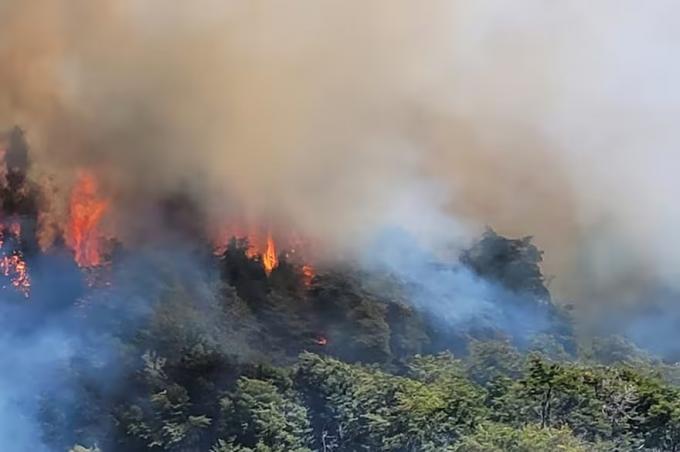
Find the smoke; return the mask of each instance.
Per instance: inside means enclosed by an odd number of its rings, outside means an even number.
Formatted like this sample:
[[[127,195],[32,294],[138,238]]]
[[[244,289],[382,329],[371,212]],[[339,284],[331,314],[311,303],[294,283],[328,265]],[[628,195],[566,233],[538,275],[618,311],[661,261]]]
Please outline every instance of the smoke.
[[[118,263],[101,275],[109,282],[94,288],[67,253],[43,254],[31,261],[33,284],[30,301],[26,301],[21,294],[6,288],[0,292],[0,348],[4,370],[0,378],[0,449],[5,450],[29,450],[44,451],[65,450],[80,441],[92,447],[117,428],[110,414],[103,409],[130,381],[130,375],[139,370],[141,356],[129,352],[128,341],[145,341],[156,326],[182,345],[186,346],[185,338],[200,334],[204,345],[214,347],[225,354],[252,359],[243,328],[244,317],[227,318],[223,311],[231,295],[215,289],[219,283],[217,271],[206,267],[206,259],[183,246],[171,249],[149,246],[121,257]],[[156,340],[147,344],[161,349],[170,356],[180,356],[180,352]],[[157,312],[161,304],[174,310],[174,316]],[[87,434],[79,430],[78,425],[87,425]],[[93,409],[100,415],[88,418]]]
[[[401,237],[367,250],[379,264],[400,263],[393,271],[414,287],[413,304],[451,323],[482,316],[498,324],[492,300],[511,296],[459,267],[433,269],[429,262],[464,245],[488,224],[509,235],[535,234],[537,244],[546,251],[545,271],[556,276],[551,290],[585,308],[608,310],[663,291],[664,310],[647,312],[633,326],[634,335],[665,353],[669,345],[649,337],[652,323],[673,334],[678,323],[670,316],[675,298],[655,286],[677,287],[680,264],[677,149],[680,130],[674,123],[680,108],[677,17],[680,9],[678,2],[618,0],[556,2],[487,0],[468,1],[344,0],[204,0],[199,2],[112,0],[0,0],[0,130],[19,125],[26,131],[33,162],[31,178],[49,186],[50,215],[63,224],[69,191],[80,167],[93,170],[110,205],[106,224],[125,244],[136,245],[159,235],[158,203],[181,194],[215,227],[237,218],[292,230],[321,243],[329,256],[351,254],[371,243],[387,227],[397,226],[421,240],[423,247],[401,248]],[[91,350],[107,362],[108,349],[82,340],[78,324],[63,319],[79,316],[75,307],[64,315],[34,317],[49,323],[45,329],[2,312],[3,325],[21,330],[2,331],[0,351],[6,362],[0,381],[0,445],[35,450],[37,393],[63,383],[50,379],[66,362]],[[52,293],[32,295],[36,307],[70,299],[60,265],[30,268],[36,291],[45,286]],[[523,311],[501,318],[512,333],[530,322]],[[138,321],[145,313],[129,314]]]
[[[501,332],[524,346],[540,333],[553,327],[551,316],[550,301],[525,292],[513,291],[499,283],[481,277],[475,274],[474,270],[458,261],[442,263],[436,255],[426,249],[419,247],[415,238],[402,230],[385,230],[377,236],[377,240],[366,249],[362,261],[369,271],[386,272],[394,277],[407,288],[409,302],[419,311],[425,314],[429,321],[448,331],[454,331],[458,334],[468,334],[472,331],[492,331],[496,334]]]
[[[235,214],[293,226],[310,235],[333,239],[361,234],[380,223],[394,201],[411,186],[417,186],[418,154],[398,128],[405,124],[408,110],[404,105],[423,78],[403,64],[403,51],[416,57],[428,38],[390,54],[394,38],[403,40],[427,29],[426,14],[412,24],[407,12],[396,9],[385,17],[379,4],[360,12],[337,3],[288,5],[280,4],[207,2],[200,7],[176,4],[169,10],[164,3],[110,2],[95,6],[85,2],[44,1],[29,7],[10,1],[3,17],[13,25],[2,38],[17,64],[4,65],[3,122],[18,122],[29,131],[38,169],[66,178],[65,188],[74,166],[97,166],[117,203],[117,220],[127,227],[145,206],[141,201],[186,191],[202,202],[205,212],[220,221]]]
[[[546,253],[546,271],[557,276],[552,289],[576,302],[635,300],[642,286],[659,283],[675,284],[678,266],[675,149],[679,136],[672,122],[678,107],[677,39],[670,18],[678,14],[676,2],[660,1],[644,5],[631,1],[549,3],[534,1],[518,4],[499,0],[416,3],[380,0],[359,3],[334,0],[283,2],[205,0],[199,4],[121,1],[3,0],[0,11],[0,124],[19,124],[27,130],[35,161],[34,178],[52,177],[57,198],[66,196],[76,167],[94,167],[115,205],[109,221],[123,240],[138,241],[157,225],[152,206],[156,200],[184,192],[216,225],[236,216],[293,229],[325,242],[327,250],[342,251],[364,244],[385,225],[401,225],[434,246],[462,244],[489,223],[507,235],[533,234]]]
[[[0,429],[0,443],[5,447],[18,447],[37,451],[50,450],[37,442],[41,436],[40,426],[35,416],[39,409],[35,389],[48,390],[55,387],[55,373],[72,355],[69,339],[55,331],[43,331],[38,338],[16,340],[3,332],[2,343],[3,359],[7,370],[0,379],[0,410],[2,422]]]
[[[456,200],[503,231],[515,234],[533,233],[546,250],[547,269],[557,275],[554,288],[584,303],[601,302],[607,297],[620,304],[634,292],[647,290],[644,285],[662,282],[676,285],[677,255],[673,236],[679,212],[670,198],[677,187],[672,170],[678,137],[670,121],[677,109],[677,89],[674,82],[678,69],[671,56],[676,48],[672,27],[664,18],[674,14],[677,6],[669,2],[656,2],[647,9],[633,2],[604,2],[594,5],[579,2],[558,6],[533,1],[521,8],[501,2],[481,2],[467,9],[465,32],[459,35],[456,85],[449,110],[465,116],[467,134],[477,141],[482,156],[471,173],[461,171],[465,196]],[[458,162],[466,159],[452,151],[447,156]]]

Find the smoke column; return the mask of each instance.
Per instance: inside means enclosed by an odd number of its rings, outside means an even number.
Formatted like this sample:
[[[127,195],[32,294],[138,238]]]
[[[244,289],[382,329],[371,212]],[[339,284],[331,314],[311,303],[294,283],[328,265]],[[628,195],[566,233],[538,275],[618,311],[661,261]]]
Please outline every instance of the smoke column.
[[[283,2],[205,0],[192,6],[181,2],[3,0],[0,11],[0,124],[23,126],[33,150],[35,179],[51,175],[57,186],[54,203],[56,217],[77,166],[95,167],[115,205],[110,221],[120,237],[131,242],[149,234],[148,201],[181,191],[198,201],[211,220],[220,223],[236,213],[292,227],[326,242],[326,248],[344,252],[370,238],[385,225],[400,225],[435,245],[463,243],[487,224],[513,235],[534,234],[546,253],[546,271],[557,276],[552,286],[560,295],[578,303],[634,300],[640,287],[654,283],[674,284],[679,263],[676,235],[679,211],[675,205],[678,129],[673,122],[678,108],[677,33],[671,19],[680,12],[676,2],[578,1],[562,5],[530,0],[521,5],[499,0],[414,3],[380,0],[359,3],[334,0]]]

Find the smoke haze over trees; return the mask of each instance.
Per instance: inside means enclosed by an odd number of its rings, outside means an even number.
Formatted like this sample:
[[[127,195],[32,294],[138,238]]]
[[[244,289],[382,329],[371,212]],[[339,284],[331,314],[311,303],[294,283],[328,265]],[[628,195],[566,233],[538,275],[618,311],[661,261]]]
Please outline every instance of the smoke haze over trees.
[[[306,284],[302,269],[284,260],[267,277],[258,256],[248,257],[244,241],[233,240],[220,257],[204,249],[160,249],[129,253],[113,261],[106,287],[83,287],[70,295],[62,290],[32,295],[30,302],[3,301],[3,356],[7,369],[2,376],[2,446],[8,450],[259,451],[450,450],[454,451],[539,450],[675,450],[680,446],[677,415],[679,373],[677,365],[662,362],[621,337],[577,338],[567,313],[552,302],[536,263],[541,254],[528,239],[509,240],[489,230],[457,263],[436,263],[442,281],[452,278],[447,266],[479,276],[463,280],[490,287],[489,310],[463,311],[467,316],[444,317],[413,300],[423,289],[396,273],[348,267],[323,269]],[[469,302],[460,278],[444,283],[451,311]],[[55,282],[35,277],[32,287],[55,286]],[[70,287],[77,284],[79,271],[74,267]]]
[[[0,125],[25,127],[34,152],[36,178],[48,174],[61,193],[54,200],[53,216],[63,216],[63,197],[78,165],[93,166],[117,205],[111,221],[128,241],[140,240],[156,227],[151,218],[136,222],[152,199],[182,190],[194,198],[213,222],[235,215],[275,220],[345,250],[359,239],[368,240],[384,226],[401,225],[437,244],[473,239],[489,224],[510,235],[534,234],[539,245],[548,251],[546,264],[555,289],[579,304],[634,303],[651,283],[674,284],[679,256],[665,240],[673,237],[679,214],[671,194],[677,190],[674,166],[678,135],[673,122],[678,100],[675,27],[668,19],[678,14],[676,3],[663,0],[644,7],[634,0],[548,5],[533,1],[520,6],[498,1],[433,1],[426,5],[380,0],[360,5],[335,0],[280,3],[206,0],[199,5],[153,1],[37,1],[5,0],[0,7],[0,87]]]
[[[270,1],[0,0],[0,357],[0,449],[11,451],[177,451],[246,452],[394,450],[403,451],[680,450],[678,231],[678,110],[680,103],[677,18],[680,6],[670,1],[538,2],[475,1],[329,0]]]

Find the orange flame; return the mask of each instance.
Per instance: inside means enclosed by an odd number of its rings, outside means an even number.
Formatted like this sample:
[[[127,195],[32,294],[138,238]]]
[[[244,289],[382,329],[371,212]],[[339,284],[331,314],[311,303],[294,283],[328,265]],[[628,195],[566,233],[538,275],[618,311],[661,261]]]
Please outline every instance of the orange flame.
[[[271,274],[272,270],[278,266],[278,258],[276,249],[276,245],[273,239],[272,235],[270,230],[267,237],[266,249],[262,256],[262,261],[265,271],[267,275]]]
[[[241,239],[245,238],[248,242],[248,247],[245,254],[250,258],[256,258],[260,253],[260,246],[259,235],[254,227],[248,228],[242,227],[236,224],[232,224],[221,228],[215,236],[213,243],[213,251],[215,255],[220,255],[225,252],[230,242],[234,238]]]
[[[302,266],[302,272],[304,283],[306,286],[310,286],[314,277],[316,273],[314,268],[310,265],[306,264]]]
[[[26,263],[18,253],[16,253],[9,256],[3,256],[0,260],[0,271],[3,276],[10,278],[11,285],[22,293],[25,297],[29,298],[31,284]]]
[[[0,259],[0,274],[9,280],[11,286],[20,292],[27,298],[30,296],[31,282],[28,271],[28,267],[19,248],[12,250],[3,250]],[[5,224],[0,224],[0,248],[7,244],[8,234],[18,240],[21,234],[21,224],[17,222],[11,222],[8,226]],[[1,288],[7,288],[4,284]]]
[[[244,253],[250,258],[259,260],[268,276],[280,264],[279,257],[283,256],[287,261],[301,265],[302,280],[306,286],[311,285],[312,280],[316,274],[315,268],[307,262],[309,248],[309,244],[294,233],[284,234],[277,233],[275,239],[271,228],[266,229],[252,224],[236,221],[211,232],[214,254],[220,256],[226,251],[232,239],[246,239],[248,246]]]
[[[102,263],[101,240],[101,235],[98,229],[99,224],[107,209],[109,203],[99,196],[97,182],[93,174],[86,171],[81,171],[75,186],[72,191],[70,201],[70,216],[65,238],[67,245],[73,249],[76,262],[80,267],[90,267],[97,266]]]

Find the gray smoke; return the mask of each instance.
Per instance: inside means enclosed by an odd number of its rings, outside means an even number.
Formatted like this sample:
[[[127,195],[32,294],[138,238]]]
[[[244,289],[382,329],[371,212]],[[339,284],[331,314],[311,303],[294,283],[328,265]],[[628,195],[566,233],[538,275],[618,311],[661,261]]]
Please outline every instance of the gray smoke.
[[[134,201],[184,189],[199,199],[217,224],[236,214],[286,225],[323,240],[329,249],[344,249],[386,224],[400,223],[432,242],[459,242],[489,223],[508,235],[536,234],[538,244],[547,250],[546,269],[555,276],[554,289],[577,302],[598,298],[627,298],[629,291],[620,285],[634,275],[644,283],[677,281],[676,225],[679,210],[674,204],[677,129],[673,124],[679,98],[676,32],[670,19],[678,13],[676,2],[660,1],[643,5],[635,1],[575,2],[557,5],[533,0],[520,5],[505,1],[409,3],[378,0],[369,2],[305,1],[294,3],[203,1],[200,5],[172,2],[38,0],[32,3],[5,0],[0,7],[0,124],[24,126],[37,156],[36,174],[57,174],[66,194],[75,167],[95,167],[117,204],[112,222],[122,237],[140,208]]]
[[[205,0],[199,3],[121,1],[3,0],[0,15],[0,123],[25,127],[35,155],[35,179],[51,173],[64,198],[76,167],[94,167],[116,205],[107,221],[123,240],[135,242],[150,200],[180,191],[189,193],[217,225],[236,215],[291,228],[324,243],[330,255],[355,251],[386,225],[407,228],[435,249],[459,247],[488,224],[509,235],[535,234],[538,245],[546,250],[546,271],[556,276],[552,288],[562,297],[586,307],[636,304],[651,285],[676,286],[679,260],[676,232],[680,211],[675,205],[678,129],[673,123],[679,104],[676,18],[677,2],[581,1],[557,4],[540,1],[517,3],[498,0],[414,3],[380,0],[359,3],[335,0],[283,2]]]
[[[487,0],[470,1],[342,0],[203,0],[196,2],[149,0],[0,0],[0,130],[18,125],[26,130],[34,162],[32,178],[41,182],[51,177],[53,216],[63,222],[68,192],[78,167],[94,169],[113,204],[106,226],[129,245],[141,241],[158,222],[150,205],[180,191],[199,203],[202,211],[216,227],[236,216],[295,230],[321,244],[329,256],[353,255],[387,227],[400,227],[416,237],[428,253],[405,260],[396,273],[424,285],[414,304],[457,321],[490,312],[486,298],[498,296],[494,288],[460,268],[445,277],[427,267],[431,255],[453,255],[488,224],[514,237],[534,233],[538,245],[546,250],[546,272],[556,275],[552,290],[597,315],[625,305],[637,305],[659,285],[676,289],[680,264],[677,205],[680,86],[678,2],[618,0],[556,2]],[[0,336],[0,353],[8,364],[0,377],[0,447],[15,451],[17,445],[36,447],[35,393],[55,383],[48,377],[84,347],[57,317],[32,336]],[[652,312],[632,329],[643,340],[662,317],[669,336],[678,329],[665,313]]]

